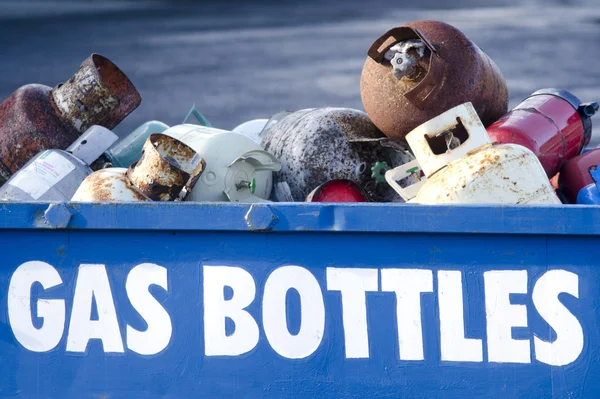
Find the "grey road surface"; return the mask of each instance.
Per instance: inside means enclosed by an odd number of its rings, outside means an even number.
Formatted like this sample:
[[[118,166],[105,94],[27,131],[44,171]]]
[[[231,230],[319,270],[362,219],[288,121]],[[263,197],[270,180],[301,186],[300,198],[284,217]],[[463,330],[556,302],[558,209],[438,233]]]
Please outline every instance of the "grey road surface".
[[[19,1],[0,1],[0,98],[6,98],[15,88],[27,83],[43,83],[52,86],[70,77],[81,61],[94,52],[109,57],[130,77],[142,95],[142,105],[115,129],[122,136],[146,120],[157,119],[171,125],[180,123],[193,102],[215,126],[229,129],[246,120],[269,117],[278,111],[324,106],[344,106],[362,109],[359,91],[360,74],[369,44],[389,28],[414,19],[436,19],[450,23],[462,30],[496,61],[508,83],[512,107],[531,92],[544,87],[556,87],[571,90],[583,100],[600,100],[600,8],[596,0],[519,0],[455,0],[363,1],[359,0],[252,1],[157,2],[153,1]],[[593,145],[600,144],[600,120],[598,116],[597,123]]]

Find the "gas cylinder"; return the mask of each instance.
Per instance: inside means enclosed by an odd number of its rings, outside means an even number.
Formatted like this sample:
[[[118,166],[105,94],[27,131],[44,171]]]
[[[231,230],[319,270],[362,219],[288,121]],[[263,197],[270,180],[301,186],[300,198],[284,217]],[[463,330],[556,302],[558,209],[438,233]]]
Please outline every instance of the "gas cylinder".
[[[96,171],[86,178],[73,196],[72,200],[85,202],[94,201],[176,201],[185,200],[203,172],[206,163],[193,149],[178,140],[163,134],[151,134],[147,140],[142,151],[142,158],[128,168],[107,168]]]
[[[93,54],[81,64],[79,69],[66,83],[58,85],[54,88],[38,84],[29,84],[18,89],[0,105],[0,184],[2,184],[31,158],[39,152],[48,149],[57,149],[64,150],[92,125],[98,125],[112,129],[141,103],[140,95],[125,74],[107,58],[97,54]]]
[[[89,166],[96,159],[117,140],[118,136],[111,131],[95,124],[79,137],[66,151],[60,150],[45,150],[33,158],[21,169],[14,174],[0,189],[0,200],[11,201],[69,201],[81,183],[92,171]]]
[[[590,167],[600,164],[600,149],[594,149],[590,151],[575,157],[565,162],[565,163],[561,169],[558,181],[559,188],[570,203],[575,203],[577,200],[579,192],[587,186],[595,182],[589,172]]]
[[[550,89],[543,89],[533,93],[511,111],[486,129],[492,141],[499,143],[522,145],[531,150],[539,159],[547,174],[550,178],[556,175],[565,161],[578,155],[589,142],[592,134],[592,127],[591,118],[598,110],[598,102],[583,103],[575,96],[566,90]]]
[[[105,152],[96,164],[95,169],[110,167],[128,167],[141,158],[143,146],[151,134],[164,132],[169,126],[159,121],[149,121],[142,124],[131,133],[126,136],[114,146]]]
[[[390,30],[374,42],[368,51],[368,56],[364,65],[361,78],[361,98],[366,111],[373,122],[388,137],[403,137],[414,128],[447,110],[466,102],[472,102],[484,125],[489,126],[508,111],[508,89],[502,73],[493,61],[476,45],[459,30],[442,22],[421,19]]]
[[[339,180],[332,180],[322,184],[313,190],[306,198],[306,202],[332,202],[369,202],[368,195],[357,183],[350,180],[337,179]]]
[[[274,176],[277,182],[287,182],[294,201],[304,201],[311,190],[327,181],[341,179],[352,180],[365,189],[371,199],[375,201],[391,201],[398,196],[385,182],[384,172],[392,166],[401,164],[413,158],[409,153],[399,152],[382,145],[382,140],[388,140],[372,123],[364,112],[347,108],[313,108],[276,116],[277,123],[268,123],[262,134],[262,147],[282,161],[282,170]]]
[[[267,202],[271,194],[273,179],[272,172],[281,170],[281,164],[277,158],[262,149],[259,144],[248,137],[241,134],[213,128],[187,124],[182,124],[167,129],[164,134],[178,139],[187,144],[206,160],[206,169],[190,196],[188,201],[220,201],[243,202]]]
[[[138,127],[131,133],[125,137],[114,146],[104,153],[92,167],[92,169],[96,170],[107,167],[128,167],[135,162],[139,160],[142,154],[142,149],[149,136],[154,133],[161,133],[170,127],[162,122],[153,120],[146,122]],[[209,121],[197,110],[194,103],[184,119],[183,123],[190,123],[199,124],[203,126],[211,126]]]
[[[589,168],[588,172],[592,180],[592,182],[580,190],[577,196],[576,201],[577,204],[587,204],[596,205],[600,204],[600,169],[598,169],[598,165],[594,165]]]
[[[514,204],[560,204],[538,159],[530,150],[520,145],[510,144],[493,145],[472,104],[466,103],[451,109],[421,125],[409,133],[406,138],[415,155],[416,160],[386,173],[386,180],[408,201],[425,204],[460,203]],[[417,174],[420,169],[426,177],[416,187],[402,187],[395,182],[412,174]]]
[[[269,121],[269,119],[255,119],[243,123],[235,127],[232,131],[233,132],[245,135],[252,139],[256,142],[260,144],[261,143],[261,139],[260,135],[266,125]]]

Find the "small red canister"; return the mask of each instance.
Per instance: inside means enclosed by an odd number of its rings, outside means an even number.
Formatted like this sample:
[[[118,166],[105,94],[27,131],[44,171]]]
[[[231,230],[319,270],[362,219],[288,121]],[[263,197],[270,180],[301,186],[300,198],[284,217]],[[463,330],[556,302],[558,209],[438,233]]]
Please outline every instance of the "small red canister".
[[[349,180],[340,179],[329,181],[315,188],[306,198],[306,202],[369,202],[368,196],[364,190],[357,184]]]
[[[590,118],[597,112],[599,107],[597,102],[583,103],[575,96],[568,91],[552,89],[542,89],[532,94],[511,111],[486,129],[492,141],[500,143],[518,144],[526,147],[537,155],[549,178],[555,176],[566,161],[580,154],[582,150],[590,141],[592,130],[592,124]]]

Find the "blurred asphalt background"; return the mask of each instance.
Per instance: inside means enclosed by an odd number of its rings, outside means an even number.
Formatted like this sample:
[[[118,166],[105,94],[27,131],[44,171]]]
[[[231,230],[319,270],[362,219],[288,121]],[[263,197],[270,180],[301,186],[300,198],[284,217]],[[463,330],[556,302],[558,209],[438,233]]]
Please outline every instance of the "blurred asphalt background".
[[[359,80],[367,49],[372,41],[390,28],[414,19],[435,19],[444,21],[461,29],[498,64],[508,83],[512,107],[531,92],[544,87],[556,87],[570,90],[583,101],[600,100],[600,0],[368,0],[239,1],[231,0],[195,1],[19,1],[0,1],[0,98],[4,99],[19,86],[29,83],[41,83],[53,86],[69,78],[84,59],[94,52],[107,56],[127,74],[142,95],[142,105],[115,129],[122,137],[144,121],[155,119],[171,125],[180,123],[193,103],[217,127],[229,129],[244,121],[255,118],[267,118],[278,111],[323,106],[343,106],[363,109],[359,92]],[[596,116],[593,145],[600,145],[600,116]]]

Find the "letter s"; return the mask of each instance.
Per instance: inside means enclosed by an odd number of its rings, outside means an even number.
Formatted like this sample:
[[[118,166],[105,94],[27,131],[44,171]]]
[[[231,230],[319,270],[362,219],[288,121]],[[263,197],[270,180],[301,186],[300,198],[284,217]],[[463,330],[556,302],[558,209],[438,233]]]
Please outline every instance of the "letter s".
[[[558,338],[553,342],[546,342],[535,336],[534,343],[536,359],[544,363],[554,366],[564,366],[576,360],[583,350],[584,338],[582,327],[577,318],[558,300],[558,295],[564,292],[578,298],[578,275],[564,270],[551,270],[542,275],[535,284],[532,295],[533,302],[539,314],[556,332]]]
[[[150,285],[158,285],[166,291],[168,290],[167,279],[167,269],[152,263],[144,263],[134,267],[129,273],[126,282],[126,289],[128,297],[132,305],[140,315],[146,322],[148,326],[145,331],[139,331],[128,325],[126,330],[127,338],[127,347],[131,350],[142,355],[151,355],[156,354],[165,349],[171,340],[172,332],[172,325],[170,317],[165,309],[152,295],[149,291]]]

